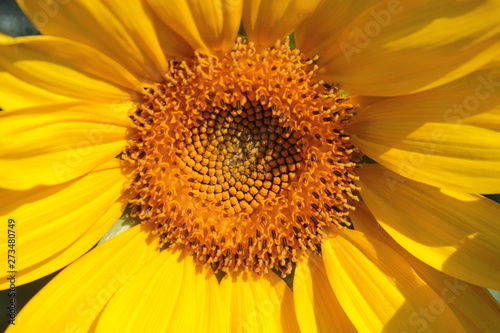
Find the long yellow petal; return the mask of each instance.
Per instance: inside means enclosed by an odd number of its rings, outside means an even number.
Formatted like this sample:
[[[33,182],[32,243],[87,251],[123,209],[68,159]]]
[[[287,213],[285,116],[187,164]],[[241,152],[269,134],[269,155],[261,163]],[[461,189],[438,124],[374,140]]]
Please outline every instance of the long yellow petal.
[[[292,291],[287,286],[279,277],[272,273],[260,276],[254,273],[230,273],[223,278],[220,285],[222,302],[225,313],[225,318],[227,325],[226,331],[231,332],[300,332],[298,325],[294,307]]]
[[[457,332],[464,332],[459,322],[448,305],[442,302],[436,310],[431,303],[440,296],[421,280],[404,258],[382,242],[375,238],[357,231],[344,229],[343,232],[338,232],[326,240],[322,248],[326,270],[333,290],[347,315],[360,332],[395,332],[411,330],[417,331],[442,332],[446,331]]]
[[[136,273],[146,264],[159,255],[157,237],[150,235],[149,230],[140,226],[136,226],[102,244],[65,269],[46,285],[22,310],[16,319],[16,325],[10,325],[8,332],[38,332],[41,328],[46,332],[62,332],[66,331],[83,332],[91,331],[92,324],[113,295],[121,288],[128,286],[136,281]]]
[[[474,284],[493,289],[500,289],[500,246],[500,226],[497,221],[500,214],[500,205],[479,195],[442,190],[404,178],[393,178],[393,174],[381,165],[366,165],[358,171],[363,198],[368,207],[382,227],[407,251],[427,264],[445,273]]]
[[[294,302],[297,315],[297,319],[302,332],[358,332],[355,328],[340,305],[330,285],[322,258],[315,254],[310,253],[308,258],[303,258],[297,264],[293,280],[293,290]]]
[[[215,54],[228,51],[233,45],[239,29],[243,4],[241,0],[216,0],[212,1],[198,0],[182,0],[167,2],[159,0],[146,0],[167,27],[183,38],[194,50],[206,53]]]
[[[412,95],[387,99],[371,105],[359,112],[355,117],[350,130],[353,134],[352,142],[371,158],[398,174],[433,186],[471,193],[500,193],[500,178],[498,172],[500,165],[500,61],[460,80],[439,88]]]
[[[53,272],[41,267],[46,261],[71,245],[89,230],[111,207],[122,195],[124,178],[118,165],[118,161],[112,161],[113,165],[103,170],[92,172],[72,182],[50,187],[39,187],[29,191],[15,191],[1,190],[2,204],[0,215],[3,220],[13,219],[15,223],[14,231],[19,258],[16,269],[19,273],[18,286],[32,281],[35,276],[31,274],[31,279],[23,275],[24,271],[39,269],[46,275]],[[2,243],[6,244],[7,236],[7,230],[1,232]],[[0,288],[5,288],[7,282],[4,278],[0,282]],[[6,257],[0,259],[6,268]],[[79,255],[83,254],[88,248],[83,250]],[[55,267],[54,271],[62,267]],[[105,222],[109,225],[109,220]]]
[[[113,159],[120,153],[126,144],[125,137],[128,123],[125,110],[127,104],[119,106],[77,102],[71,102],[30,108],[3,113],[0,117],[0,124],[3,134],[0,139],[0,167],[3,171],[0,176],[0,187],[18,190],[28,189],[38,185],[55,185],[74,179],[90,171],[100,164]]]
[[[266,48],[274,45],[278,39],[282,39],[292,33],[298,25],[308,17],[317,7],[321,0],[306,1],[296,0],[277,1],[255,0],[249,0],[244,2],[243,21],[244,27],[249,39],[259,47]]]
[[[184,252],[167,249],[146,265],[134,276],[134,280],[123,288],[112,298],[100,317],[97,324],[97,331],[108,332],[224,332],[222,317],[228,316],[221,311],[221,300],[218,294],[218,285],[217,280],[212,270],[198,267],[190,255]]]
[[[144,1],[136,0],[123,1],[105,0],[96,2],[80,0],[64,1],[37,1],[19,0],[19,4],[30,19],[43,34],[63,37],[72,40],[91,46],[112,58],[123,66],[141,80],[161,80],[161,74],[167,70],[167,58],[163,51],[160,41],[164,32],[156,29],[157,18]]]
[[[53,104],[59,102],[66,102],[72,99],[68,97],[53,93],[39,87],[35,84],[31,84],[4,70],[0,70],[0,80],[1,84],[0,95],[0,107],[3,111],[46,104]],[[12,37],[0,34],[0,44],[6,44],[13,43],[14,39]]]
[[[496,332],[500,326],[500,308],[498,303],[492,296],[488,290],[450,276],[436,270],[420,261],[416,260],[411,265],[419,275],[434,291],[440,295],[442,300],[449,305],[461,322],[467,332],[479,331],[482,332]]]
[[[117,63],[103,54],[85,45],[69,40],[48,36],[31,36],[6,39],[0,38],[0,70],[8,72],[31,84],[56,94],[91,101],[114,103],[120,103],[130,100],[130,96],[133,91],[140,89],[141,85],[138,81]]]
[[[323,80],[340,83],[345,90],[356,94],[386,96],[404,95],[432,88],[452,81],[468,74],[488,63],[498,52],[500,45],[498,17],[500,10],[500,4],[497,0],[482,1],[442,0],[399,1],[388,0],[377,2],[358,2],[352,5],[350,1],[333,2],[324,9],[320,9],[304,24],[308,26],[302,37],[300,29],[297,33],[298,43],[312,37],[315,41],[322,36],[326,36],[317,47],[305,46],[306,50],[321,55],[318,64],[322,68]],[[330,25],[323,17],[331,15]],[[336,18],[345,14],[346,20]],[[320,37],[311,36],[313,32]]]
[[[335,49],[338,49],[339,37],[347,26],[358,19],[362,14],[381,1],[377,0],[351,1],[339,0],[331,0],[327,1],[323,1],[317,6],[316,10],[295,29],[295,35],[297,48],[309,55],[318,55],[323,58],[329,48],[335,48],[329,52],[334,53]],[[326,59],[322,59],[321,62],[326,61]]]
[[[39,256],[40,261],[36,262],[31,261],[32,265],[22,271],[18,271],[19,276],[22,277],[22,281],[29,282],[34,281],[59,270],[72,263],[96,245],[111,227],[119,218],[123,211],[125,206],[124,202],[117,201],[87,230],[76,240],[65,248],[54,254],[48,257]],[[27,248],[33,245],[23,245]],[[29,264],[23,260],[23,264]]]
[[[378,223],[364,203],[358,203],[356,209],[350,215],[356,229],[369,234],[379,239],[399,253],[404,257],[420,277],[439,295],[441,300],[437,299],[433,301],[433,307],[439,307],[439,302],[444,302],[449,305],[467,332],[496,332],[500,324],[500,308],[498,303],[492,296],[488,290],[460,280],[443,273],[425,264],[411,255],[392,239]]]
[[[46,104],[54,104],[58,102],[64,103],[72,100],[68,97],[52,93],[48,91],[26,82],[5,71],[0,71],[0,81],[2,84],[0,91],[0,101],[1,99],[0,107],[3,111],[36,106],[40,106]]]

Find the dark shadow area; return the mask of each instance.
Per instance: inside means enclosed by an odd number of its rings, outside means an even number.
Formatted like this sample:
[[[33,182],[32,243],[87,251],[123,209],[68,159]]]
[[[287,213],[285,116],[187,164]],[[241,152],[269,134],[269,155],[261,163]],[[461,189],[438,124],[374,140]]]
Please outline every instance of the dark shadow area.
[[[33,35],[41,34],[31,23],[27,17],[23,13],[17,4],[15,0],[0,0],[0,32],[16,37],[18,36]]]
[[[0,331],[2,332],[6,330],[9,324],[8,321],[8,310],[6,308],[10,303],[13,298],[15,301],[16,307],[15,311],[17,315],[21,310],[32,297],[39,291],[53,278],[60,272],[58,271],[40,279],[24,285],[15,287],[15,290],[4,290],[0,291],[0,303],[2,311],[0,318]]]

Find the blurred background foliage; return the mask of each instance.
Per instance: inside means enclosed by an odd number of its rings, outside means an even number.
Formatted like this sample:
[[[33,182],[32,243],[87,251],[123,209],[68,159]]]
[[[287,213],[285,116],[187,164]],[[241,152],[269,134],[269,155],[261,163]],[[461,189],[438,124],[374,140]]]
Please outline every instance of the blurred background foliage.
[[[0,0],[0,33],[4,33],[14,37],[39,34],[38,30],[35,28],[21,10],[14,0]],[[16,291],[17,306],[18,313],[31,297],[32,297],[47,283],[58,273],[55,273],[51,275],[23,286],[18,287]],[[5,308],[4,304],[8,304],[8,298],[7,291],[0,291],[0,306],[3,310]],[[0,331],[4,331],[8,325],[5,311],[1,311],[0,324]],[[488,197],[493,200],[500,203],[500,194],[490,195]],[[496,299],[500,302],[500,292],[496,291],[492,291]]]

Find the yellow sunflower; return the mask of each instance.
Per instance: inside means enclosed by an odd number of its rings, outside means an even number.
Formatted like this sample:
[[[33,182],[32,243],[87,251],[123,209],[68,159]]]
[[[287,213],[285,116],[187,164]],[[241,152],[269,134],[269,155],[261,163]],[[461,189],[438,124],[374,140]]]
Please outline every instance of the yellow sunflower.
[[[150,0],[112,1],[20,0],[20,6],[44,35],[18,38],[0,36],[1,188],[2,242],[15,258],[2,255],[3,290],[31,282],[67,266],[10,321],[9,332],[352,332],[496,331],[500,325],[500,308],[485,288],[500,289],[500,206],[479,194],[500,194],[500,48],[499,1],[410,1],[404,0],[370,1]],[[141,222],[89,251],[127,208]]]

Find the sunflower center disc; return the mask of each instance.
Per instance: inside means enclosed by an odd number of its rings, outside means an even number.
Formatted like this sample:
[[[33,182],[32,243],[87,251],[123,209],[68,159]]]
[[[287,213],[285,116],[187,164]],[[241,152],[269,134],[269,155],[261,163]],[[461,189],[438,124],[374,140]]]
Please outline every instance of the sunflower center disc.
[[[196,58],[180,62],[172,61],[164,82],[145,88],[143,99],[129,115],[135,124],[122,158],[134,166],[128,185],[133,213],[145,223],[153,223],[162,242],[184,247],[201,263],[223,271],[242,269],[259,273],[274,268],[285,274],[290,273],[293,264],[306,250],[319,251],[324,229],[331,225],[348,225],[349,200],[357,200],[354,170],[358,156],[343,128],[352,118],[354,109],[340,89],[316,79],[316,58],[308,59],[297,49],[291,50],[287,43],[278,42],[274,47],[258,52],[252,44],[238,39],[231,51],[224,57],[196,54]]]

